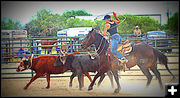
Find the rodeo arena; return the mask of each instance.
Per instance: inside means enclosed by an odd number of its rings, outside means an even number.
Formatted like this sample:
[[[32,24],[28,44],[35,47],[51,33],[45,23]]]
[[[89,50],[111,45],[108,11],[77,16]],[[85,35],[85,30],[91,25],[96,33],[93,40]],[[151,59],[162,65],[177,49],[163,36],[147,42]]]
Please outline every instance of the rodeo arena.
[[[166,95],[165,84],[172,83],[178,83],[179,77],[179,40],[178,36],[168,36],[161,38],[152,37],[150,38],[146,35],[139,37],[131,37],[130,34],[120,34],[122,41],[122,45],[118,46],[117,50],[121,53],[128,59],[127,63],[123,64],[117,61],[113,54],[108,51],[109,47],[109,40],[101,35],[97,29],[90,27],[79,27],[75,28],[70,28],[58,31],[56,37],[39,37],[28,35],[27,30],[1,30],[1,90],[2,96],[107,96],[105,97],[112,96],[128,97],[135,96],[155,96],[162,97]],[[120,22],[126,21],[126,18]]]

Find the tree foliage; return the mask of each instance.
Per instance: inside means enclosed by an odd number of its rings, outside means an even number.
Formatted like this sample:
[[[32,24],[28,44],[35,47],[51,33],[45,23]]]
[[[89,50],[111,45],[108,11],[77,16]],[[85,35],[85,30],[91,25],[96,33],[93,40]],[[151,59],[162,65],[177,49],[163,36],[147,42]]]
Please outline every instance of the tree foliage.
[[[19,21],[13,21],[11,18],[3,17],[1,19],[1,29],[4,30],[18,30],[23,29]]]
[[[179,20],[178,22],[179,13],[175,13],[175,14],[172,15],[174,16],[170,17],[169,21],[168,19],[168,24],[167,25],[169,30],[173,33],[178,33],[178,24]]]
[[[68,28],[78,27],[87,26],[91,26],[92,21],[91,23],[89,20],[81,20],[77,18],[69,18],[69,16],[84,16],[91,15],[93,14],[89,14],[84,10],[79,10],[75,11],[73,10],[64,12],[62,15],[57,14],[53,14],[51,10],[41,9],[43,10],[38,11],[36,15],[34,16],[30,22],[26,24],[25,28],[27,29],[28,33],[32,35],[33,36],[55,36],[57,32],[57,31]]]
[[[167,24],[163,24],[160,28],[162,30],[170,34],[167,35],[171,35],[174,36],[178,35],[178,26],[179,28],[178,24],[179,20],[178,21],[179,13],[175,13],[174,15],[173,13],[173,16],[169,18]]]
[[[79,10],[72,10],[66,11],[61,15],[67,19],[69,16],[92,16],[92,14],[88,13],[83,9]]]
[[[32,20],[28,23],[27,23],[25,27],[29,34],[31,34],[33,36],[49,36],[56,35],[56,32],[62,29],[63,29],[64,24],[63,17],[62,17],[58,14],[54,14],[50,11],[52,10],[41,9],[43,10],[38,11],[36,15],[33,18],[32,16]]]
[[[125,14],[127,15],[117,15],[117,16],[120,20],[120,24],[117,25],[118,31],[118,33],[123,34],[121,33],[126,34],[133,34],[134,31],[136,26],[140,26],[138,27],[140,28],[142,33],[147,33],[145,32],[159,30],[160,26],[160,23],[156,20],[150,17],[146,16],[139,16],[131,15]],[[98,20],[95,25],[94,27],[96,27],[100,29],[102,31],[104,30],[105,22],[102,20]],[[111,16],[111,18],[113,18],[115,20],[114,16]],[[126,20],[125,18],[126,16]]]

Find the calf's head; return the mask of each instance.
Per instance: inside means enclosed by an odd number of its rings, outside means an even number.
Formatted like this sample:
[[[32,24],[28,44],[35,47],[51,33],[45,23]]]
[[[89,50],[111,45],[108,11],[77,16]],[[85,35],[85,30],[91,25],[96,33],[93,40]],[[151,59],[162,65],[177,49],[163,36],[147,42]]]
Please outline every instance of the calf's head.
[[[29,60],[24,58],[23,58],[18,67],[16,70],[18,72],[23,71],[29,69]]]
[[[54,64],[54,66],[63,66],[65,63],[68,55],[64,53],[60,50],[59,56],[58,57]]]
[[[31,62],[33,58],[33,54],[32,53],[30,57],[29,58],[31,59],[27,59],[24,57],[20,63],[17,69],[15,70],[18,72],[23,71],[29,69],[30,65]]]

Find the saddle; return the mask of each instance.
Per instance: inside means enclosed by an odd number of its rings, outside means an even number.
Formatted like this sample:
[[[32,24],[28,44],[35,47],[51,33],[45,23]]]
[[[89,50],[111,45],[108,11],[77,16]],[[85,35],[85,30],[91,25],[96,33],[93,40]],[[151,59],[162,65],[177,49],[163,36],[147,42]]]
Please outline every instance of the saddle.
[[[117,48],[115,49],[122,54],[124,56],[128,55],[133,49],[131,48],[133,48],[131,43],[129,43],[129,40],[126,40],[123,44],[123,45],[118,44]],[[112,45],[109,45],[109,49],[111,46]]]

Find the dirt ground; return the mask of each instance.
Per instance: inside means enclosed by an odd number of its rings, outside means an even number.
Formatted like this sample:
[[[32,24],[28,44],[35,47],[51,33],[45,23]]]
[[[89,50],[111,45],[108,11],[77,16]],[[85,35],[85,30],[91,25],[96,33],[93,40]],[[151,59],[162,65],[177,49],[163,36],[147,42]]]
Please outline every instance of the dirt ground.
[[[94,90],[90,91],[87,90],[90,83],[90,82],[86,76],[85,81],[85,86],[80,92],[79,87],[79,85],[77,80],[77,76],[73,81],[73,85],[72,88],[69,88],[69,77],[55,78],[51,78],[50,84],[50,88],[46,90],[47,83],[46,78],[40,78],[36,80],[31,84],[27,90],[22,89],[26,86],[25,85],[30,81],[30,78],[24,79],[1,79],[1,96],[16,96],[14,97],[21,96],[34,96],[32,97],[41,96],[105,96],[103,97],[112,96],[121,96],[125,97],[132,96],[153,96],[160,97],[165,96],[165,84],[170,82],[169,82],[172,77],[170,76],[161,76],[164,87],[163,91],[159,88],[158,80],[156,80],[154,76],[153,79],[149,87],[150,88],[145,88],[147,80],[145,76],[121,76],[122,75],[142,75],[142,71],[130,71],[122,72],[122,71],[119,73],[120,77],[120,81],[121,89],[119,93],[115,94],[113,93],[115,88],[116,88],[116,84],[114,80],[114,88],[111,87],[111,84],[108,77],[105,77],[105,78],[99,88],[96,84],[93,89]],[[1,77],[10,77],[8,76],[14,77],[19,76],[23,76],[27,77],[32,75],[30,74],[20,74],[2,75],[1,73]],[[177,70],[171,70],[171,71],[175,76],[176,74],[176,80],[171,82],[172,83],[179,83],[179,71]],[[172,69],[179,69],[179,64],[169,64],[169,68]],[[16,67],[19,65],[17,64],[11,64],[13,65],[2,64],[0,68],[12,66],[10,67]],[[168,60],[171,62],[179,62],[179,59],[176,57],[172,57]],[[2,70],[0,71],[4,73],[9,72],[15,72],[17,71],[13,69],[7,70]],[[160,71],[161,75],[168,74],[167,70],[162,70]],[[62,76],[65,75],[71,75],[71,73],[66,72],[68,73],[60,74],[58,74]],[[158,68],[162,69],[166,68],[162,65],[158,65]],[[139,69],[137,66],[132,68],[133,69]],[[30,70],[28,70],[24,72],[30,72]],[[95,82],[97,83],[99,79]],[[55,74],[51,75],[52,76]]]
[[[116,94],[113,93],[115,88],[112,88],[108,77],[105,77],[105,79],[100,86],[98,88],[96,84],[91,92],[87,90],[90,83],[88,79],[89,78],[85,78],[85,87],[80,91],[79,89],[78,82],[77,78],[74,78],[72,88],[69,87],[69,78],[67,77],[65,77],[61,78],[52,78],[50,82],[50,88],[48,89],[44,88],[47,86],[46,78],[40,78],[36,80],[31,84],[27,90],[25,90],[23,89],[26,84],[31,80],[29,79],[2,79],[1,82],[1,96],[34,96],[32,97],[39,96],[126,96],[124,97],[133,96],[165,96],[165,89],[161,90],[159,86],[158,81],[155,79],[153,79],[149,87],[150,88],[145,88],[145,87],[147,80],[145,79],[139,79],[135,80],[133,79],[129,79],[121,78],[120,81],[121,89],[120,93]],[[163,77],[162,80],[164,85],[169,81],[171,77]],[[177,79],[176,81],[173,81],[173,83],[177,83]],[[116,85],[114,81],[114,85],[116,88]]]

